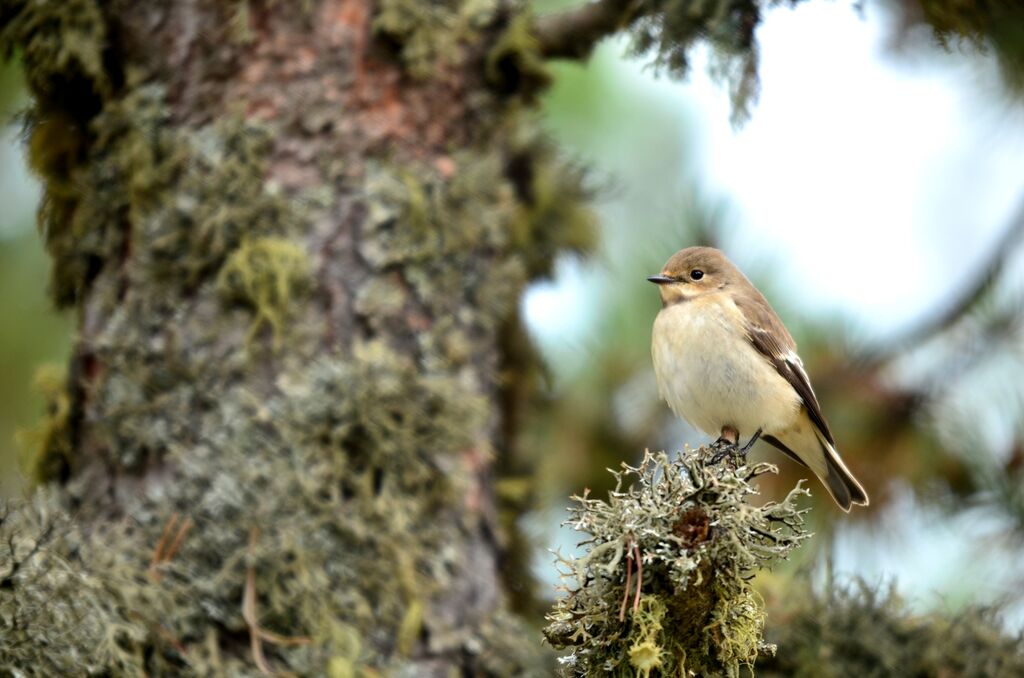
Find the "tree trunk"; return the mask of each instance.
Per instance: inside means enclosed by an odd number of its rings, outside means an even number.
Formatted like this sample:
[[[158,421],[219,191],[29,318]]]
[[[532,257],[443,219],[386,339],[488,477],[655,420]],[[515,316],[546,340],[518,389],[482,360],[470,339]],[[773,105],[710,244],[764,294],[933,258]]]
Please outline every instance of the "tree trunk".
[[[47,638],[46,665],[58,671],[75,657],[94,670],[142,674],[290,672],[321,675],[506,675],[548,672],[538,633],[512,611],[528,605],[528,573],[501,571],[503,562],[516,563],[514,524],[521,496],[498,502],[495,487],[529,463],[515,452],[513,430],[532,362],[515,318],[519,294],[530,279],[547,274],[558,251],[585,247],[592,228],[579,175],[554,156],[529,110],[546,76],[520,3],[399,0],[100,2],[96,0],[1,0],[0,49],[21,54],[36,103],[29,116],[31,162],[47,183],[40,223],[54,266],[53,299],[78,315],[78,334],[66,386],[40,430],[34,468],[39,481],[60,483],[57,502],[73,514],[75,526],[49,546],[100,584],[76,588],[74,606],[88,605],[89,624],[34,618],[23,601],[23,631]]]

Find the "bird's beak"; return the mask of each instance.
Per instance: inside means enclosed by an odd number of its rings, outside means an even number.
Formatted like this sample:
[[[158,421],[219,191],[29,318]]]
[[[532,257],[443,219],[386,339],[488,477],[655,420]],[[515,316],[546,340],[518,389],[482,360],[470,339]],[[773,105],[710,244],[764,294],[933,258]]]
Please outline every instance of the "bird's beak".
[[[648,281],[658,285],[662,285],[671,283],[676,282],[671,278],[666,276],[660,275],[648,276],[647,279]]]

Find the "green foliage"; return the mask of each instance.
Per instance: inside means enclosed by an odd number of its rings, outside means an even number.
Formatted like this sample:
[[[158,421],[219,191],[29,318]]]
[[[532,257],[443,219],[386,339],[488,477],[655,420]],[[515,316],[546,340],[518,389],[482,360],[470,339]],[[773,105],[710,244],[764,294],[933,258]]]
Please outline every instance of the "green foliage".
[[[813,592],[808,584],[796,584],[786,597],[787,603],[767,635],[780,647],[776,656],[758,661],[758,673],[763,676],[838,678],[848,676],[882,677],[893,676],[967,676],[981,678],[1024,675],[1024,636],[1008,634],[1001,626],[997,611],[971,607],[952,616],[938,613],[914,615],[892,591],[877,591],[859,580],[849,587],[830,586],[822,593]]]
[[[671,462],[665,453],[647,454],[638,468],[623,464],[623,470],[614,473],[617,482],[607,501],[578,496],[567,524],[588,535],[585,554],[579,557],[560,557],[565,594],[549,615],[544,637],[555,647],[573,649],[564,660],[568,675],[589,675],[602,671],[617,675],[677,675],[738,674],[741,666],[751,666],[759,653],[771,649],[763,641],[764,607],[749,581],[753,573],[788,555],[807,535],[803,530],[804,511],[796,508],[797,498],[807,492],[798,485],[781,504],[749,505],[746,498],[756,492],[749,481],[775,468],[767,464],[737,468],[729,464],[709,467],[702,459],[703,447]]]

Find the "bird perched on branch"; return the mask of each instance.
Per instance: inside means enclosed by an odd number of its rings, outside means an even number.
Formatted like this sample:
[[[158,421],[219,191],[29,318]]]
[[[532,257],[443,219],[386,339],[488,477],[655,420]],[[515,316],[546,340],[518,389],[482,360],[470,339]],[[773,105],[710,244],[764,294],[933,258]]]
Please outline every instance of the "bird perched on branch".
[[[760,437],[815,473],[842,509],[848,512],[852,504],[868,505],[867,493],[842,461],[791,336],[763,295],[718,249],[693,246],[673,254],[659,274],[647,278],[658,286],[663,305],[654,322],[652,341],[653,362],[661,396],[677,415],[705,433],[720,436],[712,447],[721,454],[733,451],[744,455]],[[738,447],[741,434],[751,438],[742,449]]]

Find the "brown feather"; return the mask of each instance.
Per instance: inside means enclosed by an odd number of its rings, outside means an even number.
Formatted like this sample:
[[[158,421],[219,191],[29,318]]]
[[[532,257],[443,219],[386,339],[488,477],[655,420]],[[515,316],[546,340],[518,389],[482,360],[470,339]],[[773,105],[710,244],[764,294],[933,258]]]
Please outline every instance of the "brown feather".
[[[783,378],[791,384],[803,402],[813,423],[831,445],[835,446],[835,441],[822,412],[802,363],[796,353],[796,343],[762,294],[747,282],[748,288],[734,295],[734,301],[746,320],[747,336],[756,350],[761,353]]]

